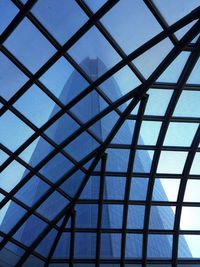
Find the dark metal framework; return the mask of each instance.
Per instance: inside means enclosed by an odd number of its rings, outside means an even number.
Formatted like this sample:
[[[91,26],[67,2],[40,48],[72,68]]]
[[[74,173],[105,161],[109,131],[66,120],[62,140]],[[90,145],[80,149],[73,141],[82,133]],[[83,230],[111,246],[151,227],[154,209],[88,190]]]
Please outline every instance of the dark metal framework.
[[[11,200],[27,211],[8,233],[0,232],[2,239],[0,247],[3,248],[9,241],[26,251],[15,266],[23,266],[27,259],[32,255],[44,262],[44,267],[52,263],[69,263],[70,267],[77,263],[94,264],[99,267],[102,263],[118,264],[125,267],[127,263],[140,264],[144,267],[148,264],[168,264],[174,267],[184,264],[196,265],[200,264],[200,259],[178,259],[178,239],[180,234],[200,235],[200,231],[186,230],[180,230],[180,222],[182,207],[200,207],[200,203],[183,202],[187,179],[199,179],[200,175],[190,175],[190,171],[196,152],[200,152],[199,144],[200,140],[200,126],[197,131],[190,147],[170,146],[164,146],[164,141],[170,122],[177,122],[200,123],[200,117],[174,117],[173,113],[183,90],[194,91],[200,91],[200,84],[186,84],[189,77],[200,55],[200,37],[195,44],[191,42],[200,32],[200,7],[194,10],[175,23],[169,26],[160,12],[151,0],[144,0],[144,2],[163,29],[163,31],[142,45],[127,56],[111,35],[106,29],[100,19],[117,4],[119,0],[109,0],[94,14],[83,0],[75,0],[88,17],[88,21],[62,46],[30,11],[38,0],[29,0],[25,5],[19,0],[12,0],[13,4],[20,10],[4,31],[0,38],[1,45],[0,50],[8,59],[28,77],[28,81],[7,101],[0,96],[2,107],[0,112],[1,116],[9,110],[14,114],[34,131],[33,135],[24,142],[16,151],[12,152],[1,143],[0,149],[9,156],[2,165],[0,170],[4,171],[15,159],[30,172],[9,192],[0,188],[0,192],[4,197],[1,202],[0,207],[3,207]],[[67,52],[94,24],[103,35],[121,57],[121,61],[96,80],[94,82]],[[27,68],[5,47],[4,43],[26,16],[51,44],[56,49],[56,53],[34,74]],[[62,55],[88,83],[88,87],[65,106],[39,79]],[[34,83],[60,107],[59,111],[46,122],[41,128],[37,127],[27,118],[14,107],[15,103]],[[141,82],[141,84],[114,102],[109,99],[99,86],[127,64]],[[132,61],[168,37],[172,42],[174,47],[158,66],[148,79],[144,78],[143,73],[138,70]],[[69,110],[94,89],[106,102],[108,106],[93,118],[83,123]],[[173,234],[172,259],[148,259],[147,255],[149,234]],[[186,163],[182,174],[158,174],[157,169],[160,156],[162,151],[181,151],[188,152]],[[148,102],[148,88],[174,90],[166,112],[164,116],[157,116],[145,115],[145,107]],[[15,195],[35,174],[51,187],[41,197],[31,208],[18,199]],[[170,230],[149,230],[150,210],[152,206],[176,206],[174,229]],[[14,239],[14,235],[20,227],[32,214],[39,218],[46,223],[46,227],[29,247]],[[80,127],[59,145],[46,135],[45,131],[66,112]],[[153,201],[153,191],[156,178],[181,179],[177,202]],[[85,131],[99,144],[98,148],[78,162],[68,153],[63,149]],[[96,259],[76,259],[74,255],[74,240],[77,232],[96,233]],[[34,167],[20,158],[20,154],[38,137],[45,139],[54,149]],[[63,175],[57,182],[53,183],[39,171],[51,160],[58,152],[73,163],[73,168]],[[49,220],[37,212],[37,208],[56,190],[70,202],[53,220]],[[101,233],[121,233],[121,259],[101,259],[100,255]],[[98,217],[97,228],[76,228],[76,204],[85,204],[98,204]],[[103,204],[118,204],[123,205],[123,229],[102,229],[102,212]],[[156,82],[158,78],[182,51],[189,51],[190,55],[176,84]],[[128,149],[130,152],[127,172],[110,172],[106,170],[107,148],[116,149]],[[124,177],[126,183],[124,200],[107,200],[103,199],[105,178],[107,176]],[[139,145],[138,141],[142,121],[160,121],[162,124],[156,145]],[[120,117],[105,140],[103,141],[91,131],[90,127],[113,110]],[[143,247],[141,259],[125,259],[126,233],[143,233]],[[154,150],[154,156],[150,173],[132,173],[136,150]],[[134,201],[129,199],[131,182],[132,177],[144,177],[149,178],[147,197],[145,201]],[[145,206],[144,229],[127,229],[127,221],[128,207],[129,204]],[[114,144],[112,140],[126,120],[135,121],[135,127],[131,144]],[[80,169],[84,173],[84,178],[76,194],[73,198],[59,187],[73,174]],[[70,259],[51,259],[61,236],[65,232],[69,232],[71,236],[70,243]],[[99,196],[98,200],[80,198],[82,192],[91,176],[100,176]],[[38,253],[35,249],[53,228],[58,231],[47,258]],[[179,41],[174,33],[195,20],[195,23]],[[131,112],[139,102],[139,112],[134,116]],[[125,110],[121,111],[118,107],[130,100]],[[101,170],[96,172],[95,167],[101,161]],[[71,228],[65,227],[69,219],[71,219]],[[89,169],[85,169],[85,164],[91,161]],[[62,225],[56,224],[63,218]]]

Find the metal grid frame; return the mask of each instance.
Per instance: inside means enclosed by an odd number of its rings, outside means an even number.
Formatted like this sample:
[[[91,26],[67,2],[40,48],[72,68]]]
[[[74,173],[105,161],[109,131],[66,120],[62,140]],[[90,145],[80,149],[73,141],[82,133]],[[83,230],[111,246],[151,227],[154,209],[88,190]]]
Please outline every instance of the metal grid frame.
[[[0,51],[12,61],[29,79],[13,97],[7,101],[1,97],[0,101],[3,105],[0,112],[2,116],[8,109],[27,125],[34,130],[34,134],[13,153],[2,144],[0,147],[9,157],[3,164],[1,168],[3,171],[14,159],[30,171],[9,194],[1,188],[0,192],[5,196],[0,206],[3,207],[10,199],[28,211],[24,215],[8,234],[0,233],[3,238],[1,249],[8,242],[12,242],[26,251],[16,266],[22,266],[28,257],[32,254],[42,260],[47,267],[50,263],[69,263],[71,267],[75,263],[95,263],[97,267],[101,263],[117,263],[124,267],[126,263],[141,263],[143,267],[150,263],[160,264],[169,263],[174,267],[182,263],[199,264],[199,260],[192,259],[188,260],[178,259],[178,240],[179,234],[190,234],[199,235],[200,231],[184,231],[179,229],[182,206],[200,207],[200,203],[183,203],[183,200],[187,179],[196,179],[200,177],[188,175],[196,152],[200,150],[198,146],[200,139],[200,126],[195,136],[191,147],[163,147],[164,139],[170,122],[200,122],[199,118],[171,117],[182,90],[200,90],[200,85],[186,85],[186,81],[199,57],[200,52],[199,39],[194,45],[189,42],[199,33],[200,25],[200,9],[198,8],[171,26],[168,25],[152,1],[144,0],[144,2],[164,30],[127,56],[104,27],[100,20],[119,0],[109,0],[94,14],[82,0],[75,0],[81,9],[87,14],[88,20],[62,47],[30,11],[38,0],[30,0],[24,5],[18,0],[11,0],[19,9],[18,13],[1,35],[0,40],[1,44]],[[66,51],[76,43],[94,24],[123,59],[99,78],[94,83]],[[33,75],[12,53],[7,50],[3,44],[16,28],[26,16],[58,51]],[[160,155],[162,150],[177,151],[189,151],[183,172],[177,202],[152,201],[152,196],[155,178],[157,168]],[[54,96],[46,86],[39,81],[40,76],[46,72],[62,55],[85,79],[90,85],[67,105],[63,105],[59,99]],[[60,107],[60,111],[45,123],[42,127],[38,128],[15,108],[14,104],[34,83]],[[115,102],[111,102],[98,86],[127,64],[138,78],[142,84]],[[131,61],[167,37],[171,39],[174,46],[172,50],[156,69],[150,77],[146,80]],[[84,124],[69,111],[72,107],[93,90],[97,91],[108,104],[108,107]],[[148,90],[150,88],[175,89],[165,116],[150,116],[144,115],[145,105],[148,100]],[[173,234],[172,260],[157,259],[153,260],[147,258],[148,233]],[[52,187],[30,208],[14,197],[16,193],[35,174]],[[29,248],[12,238],[14,234],[32,213],[47,223],[47,226]],[[151,205],[176,206],[174,230],[149,230],[150,209]],[[78,137],[85,130],[100,144],[98,148],[78,163],[62,149]],[[96,260],[74,259],[74,232],[97,232]],[[52,124],[65,113],[75,120],[81,127],[59,145],[52,141],[44,132]],[[38,137],[42,137],[55,148],[55,149],[34,168],[20,158],[19,154],[33,142]],[[74,164],[73,168],[54,184],[38,171],[59,152]],[[75,227],[75,206],[78,203],[98,204],[98,224],[97,229],[79,229]],[[121,252],[121,260],[100,259],[100,241],[102,232],[122,233]],[[106,148],[130,149],[129,163],[127,173],[106,173]],[[35,211],[54,191],[57,191],[69,200],[70,204],[58,214],[54,220],[50,221]],[[156,80],[170,64],[182,51],[192,51],[176,85],[164,83],[157,83]],[[101,229],[102,203],[114,204],[119,203],[124,206],[122,229]],[[104,176],[126,176],[126,183],[125,200],[119,201],[103,200]],[[142,120],[153,121],[162,121],[162,125],[156,146],[147,146],[137,145]],[[104,142],[102,141],[90,131],[89,127],[113,110],[119,115],[119,119]],[[132,173],[132,166],[136,149],[151,149],[155,151],[150,174]],[[126,234],[130,233],[143,233],[143,254],[142,259],[129,260],[125,258],[125,246]],[[130,183],[132,175],[142,177],[150,177],[146,201],[129,201]],[[128,204],[145,205],[144,230],[131,230],[126,228],[127,220],[127,208]],[[117,132],[126,119],[136,120],[136,126],[131,145],[114,145],[110,143]],[[79,169],[83,171],[85,177],[76,195],[72,198],[59,188],[64,181]],[[67,231],[71,232],[70,260],[57,260],[51,258],[62,233]],[[101,176],[99,200],[80,200],[81,193],[91,175]],[[58,229],[58,233],[47,259],[43,257],[34,250],[41,241],[52,228]],[[195,20],[198,20],[179,42],[175,36],[174,32]],[[132,101],[122,113],[117,107],[129,100]],[[130,115],[131,111],[140,101],[140,107],[137,115]],[[93,162],[87,171],[83,166],[92,158]],[[102,165],[100,172],[93,171],[100,160]],[[71,217],[71,229],[65,229],[65,224]],[[63,223],[60,227],[55,224],[64,217]],[[174,175],[164,175],[173,179]]]

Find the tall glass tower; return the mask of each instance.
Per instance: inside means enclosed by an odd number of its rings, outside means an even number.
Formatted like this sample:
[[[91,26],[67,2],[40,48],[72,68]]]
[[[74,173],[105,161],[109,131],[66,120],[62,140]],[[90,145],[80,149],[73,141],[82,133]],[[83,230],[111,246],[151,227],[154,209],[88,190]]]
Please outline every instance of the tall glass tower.
[[[101,228],[106,229],[109,234],[103,233],[101,239],[101,257],[108,259],[116,259],[120,258],[121,243],[120,234],[120,229],[122,229],[124,190],[125,186],[125,179],[109,179],[109,177],[105,177],[104,192],[104,199],[112,198],[114,200],[121,199],[121,204],[103,204]],[[75,249],[74,258],[82,258],[91,259],[95,258],[96,252],[96,239],[99,187],[99,177],[92,176],[89,180],[83,191],[81,196],[85,199],[94,199],[96,204],[77,204],[75,207],[76,215],[75,228],[81,228],[80,233],[75,233]],[[127,225],[127,230],[136,229],[138,233],[127,233],[126,246],[126,256],[128,259],[135,258],[141,258],[142,249],[142,235],[138,230],[143,229],[144,219],[145,205],[137,204],[139,205],[129,205]],[[105,106],[105,102],[95,90],[73,107],[72,111],[78,118],[84,122],[98,114]],[[64,150],[69,153],[76,161],[80,161],[86,156],[97,148],[99,144],[89,133],[84,132],[66,147]],[[72,162],[60,155],[57,155],[41,169],[41,173],[53,183],[69,171],[73,166]],[[45,193],[47,189],[42,181],[34,175],[29,181],[28,186],[24,186],[15,196],[20,200],[26,200],[30,207]],[[61,142],[77,129],[77,123],[69,116],[65,115],[60,118],[55,125],[46,131],[47,135],[54,140]],[[152,217],[150,221],[151,229],[173,229],[174,214],[172,208],[168,205],[164,210],[155,205],[152,209]],[[35,229],[42,228],[41,222],[31,215],[15,234],[14,237],[18,241],[28,245],[36,239],[38,234]],[[70,202],[57,194],[54,193],[36,210],[48,219],[52,219]],[[154,234],[151,238],[151,245],[148,249],[149,256],[155,255],[155,250],[158,257],[170,257],[172,242],[170,235],[165,235],[161,238]],[[80,93],[83,86],[83,80],[75,71],[67,81],[59,98],[66,103]],[[105,170],[119,172],[127,172],[127,167],[126,155],[122,150],[122,153],[114,149],[108,149],[106,152],[108,157]],[[113,112],[93,125],[89,130],[103,142],[110,131],[110,127],[116,120],[116,113]],[[54,253],[53,258],[63,258],[68,259],[70,256],[70,223],[68,223],[59,241]],[[84,173],[79,169],[59,187],[66,193],[73,198],[79,187]],[[82,63],[82,67],[87,70],[93,80],[97,79],[99,75],[106,68],[100,59],[92,59],[86,58]],[[140,150],[136,155],[133,172],[148,172],[151,165],[151,159],[147,151]],[[31,166],[37,165],[42,150],[46,154],[50,153],[50,148],[42,138],[37,143],[29,162]],[[120,135],[116,135],[114,141],[122,144],[131,139],[134,125],[126,121],[120,131]],[[142,200],[144,195],[144,191],[147,186],[147,179],[141,178],[134,179],[134,186],[137,190],[131,193],[133,200]],[[12,201],[8,206],[7,211],[1,224],[1,231],[5,232],[11,222],[13,216],[18,217],[18,211]],[[44,256],[47,256],[54,241],[56,233],[52,232],[39,246],[36,251]],[[7,251],[4,251],[4,258],[1,259],[7,267],[12,262],[11,257],[17,257],[19,251],[11,246],[7,246]],[[116,80],[112,77],[107,84],[111,93],[117,98],[121,96],[121,92]],[[157,198],[162,197],[162,199],[167,200],[166,194],[160,181],[158,180],[154,188]],[[182,255],[188,255],[189,249],[183,237],[182,238],[181,247]],[[55,107],[51,115],[52,116],[59,110]],[[92,230],[92,234],[86,231],[87,228]],[[37,266],[37,262],[32,261],[33,266]],[[142,144],[142,136],[139,136],[140,142]],[[117,229],[118,235],[112,232]],[[26,171],[23,177],[27,175],[28,171]],[[83,167],[88,168],[89,164]]]

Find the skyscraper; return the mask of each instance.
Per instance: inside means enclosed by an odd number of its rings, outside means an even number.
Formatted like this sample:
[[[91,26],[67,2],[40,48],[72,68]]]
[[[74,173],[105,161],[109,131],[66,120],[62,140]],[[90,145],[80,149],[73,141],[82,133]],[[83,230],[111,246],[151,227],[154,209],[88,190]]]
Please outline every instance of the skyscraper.
[[[121,247],[121,237],[125,184],[125,177],[112,177],[106,176],[103,195],[104,200],[116,200],[109,204],[104,203],[102,207],[102,217],[101,228],[107,230],[101,234],[101,248],[100,257],[110,259],[120,259]],[[98,211],[99,183],[101,178],[97,175],[91,177],[86,185],[80,199],[86,200],[75,205],[76,217],[74,227],[80,230],[75,233],[75,245],[74,258],[92,259],[96,258],[96,239]],[[117,112],[112,112],[90,127],[90,132],[84,132],[63,149],[78,162],[91,153],[99,146],[95,136],[102,142],[110,132],[110,127],[117,121]],[[136,230],[127,234],[126,245],[126,258],[142,258],[142,234],[139,229],[143,229],[145,204],[129,204],[128,211],[127,230]],[[105,108],[105,100],[94,90],[70,110],[84,123]],[[52,158],[40,171],[50,182],[55,183],[69,171],[75,165],[60,153]],[[38,177],[33,176],[28,183],[17,192],[16,198],[23,201],[32,207],[39,198],[49,189]],[[28,246],[34,241],[43,229],[43,222],[38,217],[31,215],[14,235],[16,240]],[[51,127],[45,133],[58,144],[62,142],[78,128],[78,124],[70,116],[65,114]],[[151,210],[150,229],[162,229],[173,230],[174,213],[170,206],[164,208],[154,205]],[[48,220],[52,220],[70,202],[58,192],[54,192],[36,211]],[[106,150],[107,156],[106,171],[127,173],[129,150],[122,149],[120,153],[116,149],[110,148]],[[159,236],[155,234],[149,237],[151,243],[148,254],[152,259],[156,253],[157,257],[170,258],[172,247],[172,237],[168,235]],[[80,93],[83,81],[81,77],[75,71],[67,81],[60,96],[66,103]],[[59,241],[52,258],[70,259],[70,223],[67,223]],[[72,198],[79,189],[84,174],[83,170],[78,170],[61,185],[60,189]],[[135,159],[133,173],[149,173],[151,165],[151,159],[147,151],[138,150]],[[133,178],[130,199],[138,201],[145,200],[145,191],[149,180],[141,177]],[[86,58],[81,64],[94,81],[106,68],[100,59],[92,59]],[[10,231],[14,225],[10,225],[13,216],[19,219],[25,214],[20,215],[15,203],[10,202],[1,225],[1,231],[6,233]],[[134,121],[126,121],[112,142],[125,144],[131,140],[134,129]],[[41,137],[36,145],[29,162],[31,166],[36,166],[41,153],[47,154],[52,150]],[[37,253],[47,257],[55,239],[57,231],[53,230],[36,249]],[[118,99],[122,95],[116,81],[113,77],[106,85]],[[15,254],[20,255],[19,249],[7,246],[12,252],[7,259],[8,251],[4,252],[2,261],[9,262]],[[167,197],[159,179],[154,189],[156,195],[161,195],[163,199],[167,201]],[[182,254],[188,255],[189,249],[183,237],[182,240]],[[58,111],[56,106],[50,117]],[[37,262],[32,261],[33,266],[37,266]],[[22,180],[29,172],[25,171]],[[86,201],[93,199],[93,204]],[[143,136],[139,136],[140,144]],[[98,173],[99,164],[95,171]],[[88,169],[89,164],[83,166]]]

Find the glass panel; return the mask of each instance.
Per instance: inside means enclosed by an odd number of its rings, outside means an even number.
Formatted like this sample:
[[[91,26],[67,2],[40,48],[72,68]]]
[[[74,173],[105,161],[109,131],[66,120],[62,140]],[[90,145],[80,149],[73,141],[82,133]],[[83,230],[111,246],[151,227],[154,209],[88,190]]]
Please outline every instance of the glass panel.
[[[157,173],[177,173],[181,174],[183,170],[184,166],[187,156],[188,153],[187,152],[173,151],[162,151],[161,154],[159,161],[158,167],[157,169]]]
[[[147,189],[148,185],[148,178],[138,178],[134,177],[133,179],[132,177],[131,184],[130,196],[129,199],[132,200],[146,200]]]
[[[198,124],[196,123],[181,123],[171,122],[169,125],[165,138],[164,142],[164,146],[191,146],[194,136],[198,127]]]
[[[123,125],[122,125],[117,133],[113,139],[111,143],[116,144],[127,144],[131,145],[134,130],[135,122],[131,120],[126,120]]]
[[[106,2],[106,0],[92,1],[94,0],[84,0],[84,1],[89,7],[93,12],[95,12],[103,6],[103,4],[107,3]]]
[[[33,167],[34,167],[50,153],[54,148],[54,147],[49,144],[46,140],[41,137],[39,137],[34,141],[20,154],[20,158],[24,160],[26,162]]]
[[[18,110],[27,118],[34,124],[38,127],[40,127],[45,123],[46,123],[49,118],[52,111],[54,109],[58,110],[59,109],[56,105],[54,101],[53,101],[35,85],[33,85],[29,90],[25,92],[21,98],[14,104],[14,107]]]
[[[23,20],[7,39],[5,45],[26,67],[30,69],[31,72],[35,72],[55,53],[55,49],[43,36],[36,27],[34,27],[32,23],[25,17]]]
[[[171,50],[173,47],[173,46],[170,40],[167,38],[160,42],[159,43],[148,50],[134,60],[132,61],[145,78],[148,78],[158,66]]]
[[[184,117],[182,116],[189,117],[199,117],[200,111],[200,107],[199,102],[200,104],[200,91],[183,91],[176,106],[173,116],[179,116]]]
[[[37,245],[36,251],[42,255],[42,256],[47,257],[48,257],[48,255],[55,239],[57,234],[57,231],[53,229],[54,230],[50,231],[40,243],[38,247]]]
[[[9,192],[19,183],[22,178],[23,175],[25,171],[25,168],[20,164],[16,161],[13,161],[13,162],[9,164],[5,170],[0,173],[0,187],[6,191]]]
[[[81,199],[98,199],[99,197],[99,191],[100,177],[96,176],[91,176],[83,190],[81,195],[80,198]]]
[[[129,67],[125,66],[100,85],[100,87],[105,94],[113,101],[115,101],[123,95],[127,94],[130,91],[134,89],[141,84],[141,83],[134,73],[133,72]]]
[[[181,230],[200,230],[200,208],[198,207],[183,207],[182,210],[181,215],[181,219],[180,226]]]
[[[190,174],[195,174],[200,175],[200,152],[197,152],[195,155],[194,159],[193,160],[192,166],[190,172]]]
[[[1,19],[0,26],[0,34],[2,34],[2,33],[7,27],[16,15],[18,12],[18,8],[10,1],[5,0],[1,0],[0,3],[0,15]]]
[[[112,259],[119,258],[121,253],[121,234],[113,233],[109,234],[105,233],[106,234],[102,233],[101,236],[101,241],[100,256],[103,260],[103,258],[110,259]]]
[[[136,205],[138,206],[129,205],[128,208],[128,213],[127,224],[127,228],[134,229],[143,229],[144,225],[144,216],[145,208],[144,206]]]
[[[61,57],[58,61],[49,68],[46,73],[43,74],[40,79],[44,85],[46,85],[55,96],[59,98],[59,100],[65,104],[66,104],[71,100],[77,95],[83,91],[83,89],[87,87],[88,85],[87,81],[82,77],[64,57]]]
[[[9,157],[4,151],[0,149],[0,164],[2,165]]]
[[[138,234],[126,234],[126,242],[125,257],[128,258],[141,258],[142,256],[142,235]]]
[[[193,180],[189,179],[187,182],[184,198],[184,201],[187,202],[200,202],[200,196],[199,192],[200,184],[200,180]]]
[[[126,181],[124,177],[105,177],[104,192],[104,199],[109,199],[122,200],[124,199],[125,187],[125,183]]]
[[[122,228],[123,209],[123,205],[103,205],[102,220],[102,228]]]
[[[75,240],[74,257],[77,258],[95,258],[96,254],[96,234],[92,233],[76,233],[75,236]]]
[[[31,215],[26,221],[19,229],[16,233],[15,232],[14,238],[23,244],[27,246],[30,246],[33,241],[38,237],[40,233],[44,230],[45,226],[48,226],[44,222],[34,215]]]
[[[26,212],[26,210],[21,207],[14,202],[12,201],[8,201],[6,205],[4,205],[0,212],[0,230],[5,233],[7,234],[18,222],[23,216]],[[6,211],[12,209],[12,213]]]
[[[172,230],[174,226],[174,219],[175,213],[174,215],[173,209],[175,209],[175,207],[165,206],[151,206],[150,218],[149,229],[159,229],[164,230],[164,229],[168,230]]]
[[[75,209],[76,211],[76,227],[79,228],[96,228],[97,226],[97,225],[98,205],[92,204],[77,204]]]
[[[8,242],[4,248],[0,251],[0,259],[1,264],[5,264],[1,266],[3,267],[4,265],[5,267],[16,266],[16,265],[20,258],[24,253],[24,250],[19,247],[16,245],[10,242]]]
[[[194,84],[200,84],[200,79],[199,75],[200,71],[200,60],[198,60],[190,76],[189,75],[189,80],[188,78],[187,83]]]
[[[66,207],[69,202],[67,199],[57,192],[54,192],[45,200],[37,210],[39,213],[45,217],[50,220],[53,220],[55,217],[57,215]]]
[[[178,257],[181,258],[200,258],[200,249],[199,251],[200,244],[200,240],[199,235],[180,235],[179,238],[178,253]],[[185,245],[185,239],[187,243],[187,247],[190,247],[186,251],[183,249]]]
[[[133,172],[145,173],[149,173],[151,168],[152,160],[154,152],[155,151],[147,150],[136,150],[135,160],[134,163]]]
[[[16,195],[14,196],[27,205],[30,206],[34,205],[46,191],[50,188],[49,185],[48,185],[36,176],[33,176],[16,194]]]
[[[1,91],[0,95],[6,99],[7,100],[9,100],[23,85],[27,80],[27,77],[10,61],[4,54],[0,53],[0,70],[1,68],[0,77],[0,83]],[[0,5],[1,5],[3,1],[2,1],[1,1]],[[6,1],[4,0],[4,1],[5,3]],[[8,0],[7,3],[9,3]]]
[[[128,54],[137,48],[150,39],[155,35],[159,33],[162,29],[158,22],[156,20],[147,7],[143,2],[136,0],[134,2],[130,0],[122,0],[112,8],[101,20],[105,26],[118,43],[127,54]],[[135,27],[131,27],[132,24]]]
[[[30,128],[16,116],[12,113],[8,111],[2,115],[0,119],[0,124],[1,140],[2,144],[12,151],[14,151],[21,145],[34,133],[32,129]],[[14,135],[12,134],[15,133]]]
[[[54,259],[61,259],[65,258],[63,259],[69,258],[70,248],[70,233],[67,233],[63,232],[57,245],[53,256]]]
[[[172,236],[170,235],[165,235],[151,234],[149,235],[148,236],[148,240],[147,253],[147,257],[149,258],[160,259],[164,259],[171,258],[172,250]]]
[[[140,136],[138,142],[139,145],[156,145],[157,140],[159,133],[161,125],[161,122],[147,121],[143,121],[141,127],[140,132]]]
[[[52,35],[63,45],[88,19],[86,15],[76,3],[72,0],[64,1],[66,0],[59,0],[59,2],[55,0],[49,0],[45,1],[39,0],[32,9],[32,12],[39,20]]]
[[[108,154],[106,167],[107,171],[124,172],[126,172],[127,171],[129,155],[129,150],[123,149],[107,149],[107,152]]]
[[[190,54],[191,53],[186,52],[182,52],[169,66],[161,75],[158,79],[157,81],[160,82],[165,82],[176,83],[178,80],[181,73],[182,72],[185,65]]]
[[[174,90],[169,90],[153,89],[149,89],[147,93],[148,93],[149,97],[147,103],[145,111],[145,115],[153,115],[164,116],[171,98],[173,91]]]
[[[40,171],[44,176],[50,180],[50,181],[55,182],[57,181],[73,167],[73,164],[65,157],[61,154],[59,153],[50,160],[48,162]]]
[[[95,26],[94,26],[69,50],[69,53],[77,62],[90,77],[93,80],[95,80],[112,67],[121,60],[120,56],[118,55],[112,47],[106,40],[103,36],[97,29]]]
[[[189,13],[194,9],[199,6],[199,2],[198,0],[194,0],[186,1],[183,6],[183,4],[182,0],[172,1],[174,0],[153,0],[153,1],[156,5],[160,11],[163,15],[165,19],[170,25],[174,23],[181,18]]]
[[[159,178],[155,179],[155,180],[153,192],[153,200],[156,201],[177,201],[177,199],[179,188],[180,180],[178,179],[157,179]]]

